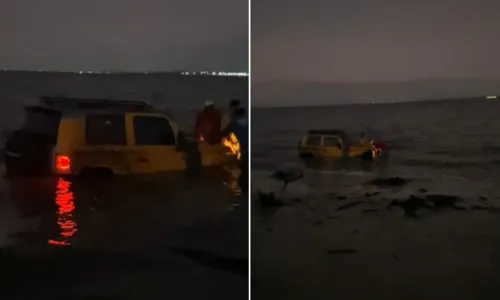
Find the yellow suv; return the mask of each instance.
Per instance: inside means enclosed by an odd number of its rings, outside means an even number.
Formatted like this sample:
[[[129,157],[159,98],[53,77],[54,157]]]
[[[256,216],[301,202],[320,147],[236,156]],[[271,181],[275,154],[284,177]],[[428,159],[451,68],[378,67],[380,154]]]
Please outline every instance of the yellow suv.
[[[5,156],[7,175],[26,175],[77,174],[87,170],[103,169],[118,174],[137,174],[186,170],[190,164],[200,167],[204,167],[235,163],[238,155],[233,153],[228,145],[210,145],[186,139],[179,127],[172,119],[145,102],[42,97],[39,104],[26,107],[25,121],[23,127],[12,134],[6,143]]]
[[[372,143],[365,145],[361,145],[358,143],[352,143],[350,138],[343,130],[310,130],[299,140],[298,151],[300,156],[306,158],[316,157],[323,158],[348,158],[359,157],[366,161],[370,161],[381,155],[381,152],[377,151]]]

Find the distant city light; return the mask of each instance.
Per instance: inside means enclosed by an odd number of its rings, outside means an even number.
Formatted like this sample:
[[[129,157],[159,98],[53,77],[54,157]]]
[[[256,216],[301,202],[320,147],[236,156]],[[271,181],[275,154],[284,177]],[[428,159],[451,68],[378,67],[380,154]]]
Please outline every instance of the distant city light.
[[[161,74],[166,73],[175,74],[179,74],[178,72],[158,71],[133,71],[129,72],[121,71],[93,71],[89,70],[69,71],[55,71],[45,70],[37,69],[39,70],[34,70],[35,72],[60,73],[86,74],[120,74],[124,73],[131,74],[146,74],[144,75],[153,74]],[[213,76],[236,77],[249,77],[249,72],[236,72],[214,71],[203,71],[193,72],[183,71],[179,73],[184,76]],[[8,69],[3,67],[0,71],[11,71]]]
[[[242,77],[248,77],[250,73],[246,72],[226,72],[218,71],[220,72],[213,71],[189,72],[184,71],[186,72],[181,72],[181,75],[188,76],[202,75],[205,76],[223,76]]]
[[[492,96],[488,96],[485,98],[490,99],[497,99],[498,96],[494,95],[490,95]]]

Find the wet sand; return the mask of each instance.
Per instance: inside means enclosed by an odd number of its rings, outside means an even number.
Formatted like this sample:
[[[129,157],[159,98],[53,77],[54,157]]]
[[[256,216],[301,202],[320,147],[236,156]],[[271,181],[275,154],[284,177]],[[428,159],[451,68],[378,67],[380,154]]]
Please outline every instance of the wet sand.
[[[500,215],[494,207],[500,204],[500,199],[493,197],[475,197],[462,199],[459,206],[466,209],[454,209],[447,207],[436,209],[418,209],[416,218],[406,215],[401,207],[388,205],[396,198],[405,199],[409,196],[396,195],[393,189],[372,189],[367,193],[329,193],[312,196],[291,192],[282,196],[283,206],[264,207],[256,194],[252,195],[252,299],[307,299],[313,296],[317,299],[497,299],[500,295]],[[423,198],[427,191],[416,189],[405,192]]]
[[[36,297],[55,299],[92,299],[156,299],[160,298],[183,299],[246,299],[248,294],[248,212],[246,195],[238,195],[234,180],[223,171],[214,169],[190,176],[175,174],[155,176],[101,178],[86,181],[53,179],[43,180],[1,180],[1,205],[0,258],[3,272],[10,275],[1,282],[2,299],[20,299]]]

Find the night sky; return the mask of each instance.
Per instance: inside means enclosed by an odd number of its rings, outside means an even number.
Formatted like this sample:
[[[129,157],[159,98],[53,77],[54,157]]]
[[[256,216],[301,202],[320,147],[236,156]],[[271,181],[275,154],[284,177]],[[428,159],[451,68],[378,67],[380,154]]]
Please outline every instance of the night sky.
[[[70,71],[77,70],[115,70],[132,71],[155,70],[198,70],[203,69],[227,71],[248,71],[248,0],[85,0],[0,0],[0,68],[17,69],[36,69]]]
[[[399,81],[428,78],[487,77],[500,78],[500,0],[351,0],[347,1],[295,0],[252,0],[252,81],[264,81],[272,79],[348,82],[357,81]]]

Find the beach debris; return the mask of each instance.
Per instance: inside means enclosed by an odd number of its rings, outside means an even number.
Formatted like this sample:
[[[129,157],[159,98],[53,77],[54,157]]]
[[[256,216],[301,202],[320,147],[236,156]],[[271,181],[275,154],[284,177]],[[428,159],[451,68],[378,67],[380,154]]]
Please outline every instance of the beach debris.
[[[461,197],[450,195],[427,195],[425,198],[426,201],[431,203],[436,207],[448,207],[453,206],[458,202],[462,201]]]
[[[405,185],[411,181],[410,179],[406,179],[399,177],[390,177],[386,178],[377,178],[368,182],[367,183],[367,184],[374,185],[380,187],[394,187],[401,186]]]
[[[491,206],[487,205],[473,205],[472,207],[471,205],[471,210],[481,210],[490,212],[495,213],[496,213],[500,212],[500,208],[498,207]]]
[[[372,197],[376,196],[380,194],[380,192],[376,192],[370,193],[366,192],[368,193],[365,193],[365,197]]]
[[[272,192],[268,193],[264,193],[260,191],[258,191],[259,199],[262,205],[266,207],[278,207],[283,206],[283,202],[276,198],[275,194]]]
[[[405,216],[417,218],[416,212],[422,208],[431,210],[435,211],[444,208],[448,208],[456,210],[467,210],[467,208],[460,206],[456,206],[457,203],[462,201],[463,199],[457,196],[449,195],[434,195],[428,195],[424,198],[411,195],[409,199],[403,200],[392,200],[388,207],[395,206],[399,206],[405,211]]]
[[[482,201],[486,201],[489,199],[485,198],[487,197],[481,196],[478,198]]]
[[[355,201],[351,202],[347,204],[341,206],[336,209],[336,211],[339,211],[354,207],[359,205],[360,204],[364,203],[366,201]]]
[[[395,206],[399,206],[400,207],[404,210],[404,214],[406,217],[410,217],[417,218],[416,212],[421,209],[423,208],[434,209],[432,206],[426,203],[425,199],[411,195],[409,199],[405,200],[393,200],[389,205],[389,207]]]
[[[419,188],[418,191],[422,193],[428,192],[427,191],[427,189],[423,188]]]
[[[339,196],[338,195],[337,200],[344,200],[348,198],[345,196]]]
[[[291,170],[286,171],[280,170],[276,171],[272,176],[274,178],[280,180],[284,182],[284,185],[283,190],[284,188],[285,190],[289,183],[293,182],[302,178],[303,178],[303,171],[299,169],[293,169]]]

